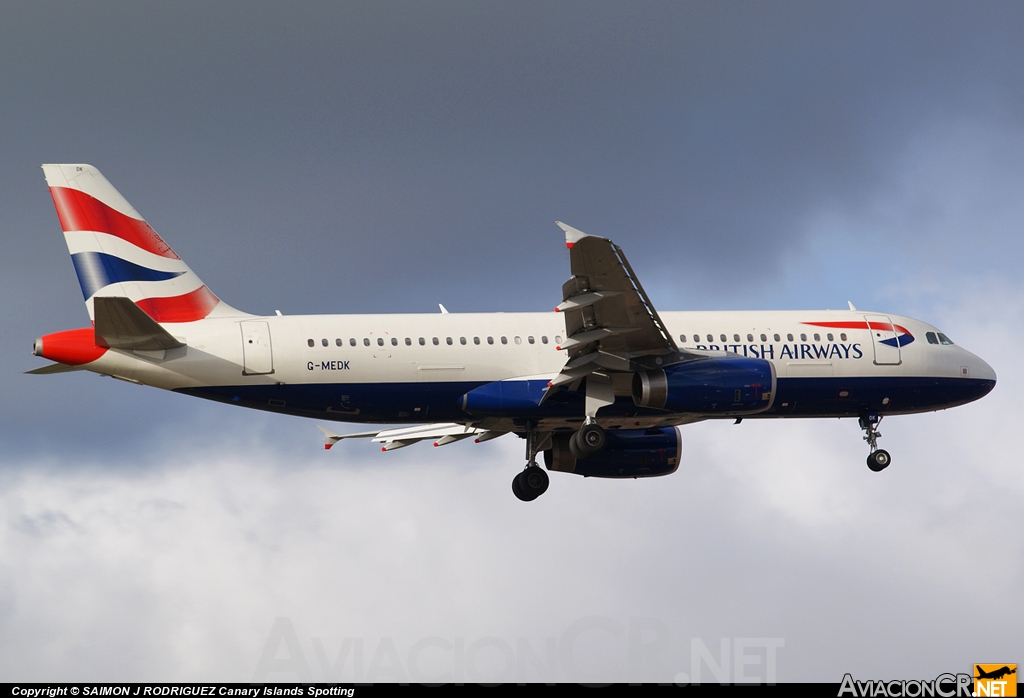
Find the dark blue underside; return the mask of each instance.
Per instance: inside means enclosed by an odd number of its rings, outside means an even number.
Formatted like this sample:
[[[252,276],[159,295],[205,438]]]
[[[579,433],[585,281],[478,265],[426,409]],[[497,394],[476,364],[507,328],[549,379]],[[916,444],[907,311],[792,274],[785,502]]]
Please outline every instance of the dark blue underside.
[[[293,415],[338,421],[376,423],[409,423],[461,421],[487,415],[475,415],[461,409],[462,396],[483,384],[466,382],[452,383],[345,384],[282,384],[266,386],[222,386],[182,389],[178,392],[236,405]],[[779,378],[772,410],[751,417],[854,417],[865,413],[896,414],[939,410],[971,402],[987,394],[994,386],[994,381],[965,378]],[[522,414],[522,420],[544,418],[583,419],[583,394],[561,391],[542,406]],[[620,417],[664,415],[667,411],[637,408],[630,398],[619,398],[615,404],[602,409],[601,416]]]

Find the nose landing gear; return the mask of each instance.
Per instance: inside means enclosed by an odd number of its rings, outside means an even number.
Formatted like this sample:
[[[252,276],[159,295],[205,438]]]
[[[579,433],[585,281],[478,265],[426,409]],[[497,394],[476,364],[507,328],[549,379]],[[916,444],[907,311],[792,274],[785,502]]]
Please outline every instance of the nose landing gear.
[[[888,467],[891,462],[891,455],[886,451],[877,447],[877,439],[881,437],[881,433],[877,431],[877,426],[881,423],[882,417],[873,413],[860,416],[859,422],[860,428],[865,431],[864,439],[872,450],[867,458],[867,464],[870,470],[874,472],[879,472]]]

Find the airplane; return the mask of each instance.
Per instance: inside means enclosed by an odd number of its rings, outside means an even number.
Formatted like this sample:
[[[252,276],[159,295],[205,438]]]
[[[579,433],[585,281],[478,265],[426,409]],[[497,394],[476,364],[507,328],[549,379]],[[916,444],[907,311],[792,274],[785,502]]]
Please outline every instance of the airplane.
[[[999,680],[1006,676],[1016,673],[1016,665],[1012,669],[1007,664],[990,672],[983,671],[978,664],[976,667],[977,675],[973,678],[980,679],[988,679]]]
[[[709,419],[856,418],[869,447],[868,467],[877,473],[890,465],[890,454],[876,445],[884,416],[941,410],[980,399],[995,387],[994,369],[931,325],[904,316],[855,309],[810,311],[657,312],[619,245],[557,221],[566,238],[571,273],[554,313],[448,313],[360,315],[255,315],[232,308],[215,295],[94,166],[82,164],[50,164],[42,166],[91,319],[91,326],[47,334],[34,341],[33,354],[55,362],[27,373],[48,374],[81,370],[229,404],[327,421],[391,425],[385,429],[342,434],[320,425],[327,449],[345,438],[369,438],[387,452],[426,440],[440,446],[471,438],[480,443],[512,432],[526,441],[526,464],[512,481],[515,497],[530,502],[548,490],[548,470],[609,479],[666,476],[679,468],[682,452],[680,426]]]

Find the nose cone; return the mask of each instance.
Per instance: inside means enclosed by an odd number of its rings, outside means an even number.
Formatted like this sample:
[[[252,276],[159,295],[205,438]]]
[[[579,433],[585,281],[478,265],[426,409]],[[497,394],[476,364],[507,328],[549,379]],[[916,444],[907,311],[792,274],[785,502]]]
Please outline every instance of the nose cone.
[[[964,351],[964,355],[961,359],[962,363],[960,368],[961,376],[971,385],[971,400],[977,400],[991,392],[996,383],[996,374],[993,368],[986,362],[972,353]]]
[[[996,374],[993,368],[983,360],[975,356],[975,362],[970,368],[971,375],[972,377],[990,381],[993,388],[996,382]]]

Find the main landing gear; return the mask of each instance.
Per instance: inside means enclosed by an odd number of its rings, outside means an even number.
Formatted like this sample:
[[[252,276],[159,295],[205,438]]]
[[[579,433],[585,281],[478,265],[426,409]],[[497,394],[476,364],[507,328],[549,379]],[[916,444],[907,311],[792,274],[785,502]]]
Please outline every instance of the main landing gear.
[[[607,446],[607,432],[595,422],[589,420],[569,439],[569,449],[573,456],[580,461],[598,454]]]
[[[547,490],[549,483],[548,473],[536,463],[537,446],[537,437],[535,429],[531,428],[527,433],[527,458],[528,462],[526,468],[515,477],[512,482],[512,491],[520,501],[533,501]]]
[[[867,464],[870,470],[874,472],[879,472],[888,467],[891,462],[890,454],[886,451],[877,447],[877,439],[881,437],[881,433],[877,431],[877,426],[881,423],[882,417],[873,413],[861,416],[859,420],[859,425],[865,432],[864,440],[868,443],[871,451],[867,459]]]

